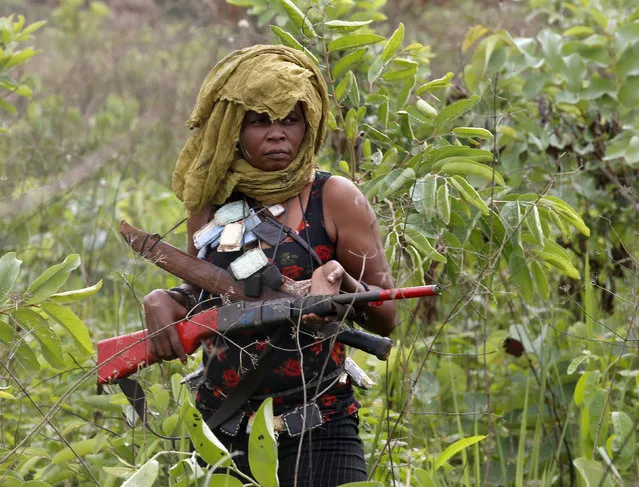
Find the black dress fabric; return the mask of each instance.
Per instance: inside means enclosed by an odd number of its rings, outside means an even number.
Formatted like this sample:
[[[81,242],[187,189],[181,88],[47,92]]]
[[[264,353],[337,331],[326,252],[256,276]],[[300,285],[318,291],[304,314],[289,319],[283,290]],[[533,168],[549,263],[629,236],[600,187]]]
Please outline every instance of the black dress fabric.
[[[317,387],[307,389],[304,395],[303,384],[319,380],[332,374],[342,367],[345,359],[344,345],[338,342],[330,348],[330,340],[317,338],[301,330],[299,335],[287,334],[278,346],[270,361],[270,372],[253,394],[258,397],[273,396],[275,415],[280,414],[306,402],[315,401],[320,408],[324,422],[356,413],[359,403],[355,400],[350,382],[339,384],[322,383]],[[197,405],[204,413],[216,410],[224,398],[239,382],[242,375],[253,368],[257,358],[266,346],[270,337],[265,333],[253,333],[245,335],[228,337],[218,336],[204,347],[203,361],[207,377],[206,384],[200,388],[197,397]],[[312,185],[307,207],[297,232],[315,251],[324,263],[335,257],[335,249],[324,227],[322,196],[322,190],[331,173],[318,171]],[[283,275],[295,280],[309,279],[317,266],[307,251],[290,237],[286,237],[277,248],[263,249],[268,258],[277,265]],[[229,258],[229,254],[210,251],[205,258],[217,265],[224,265]],[[251,401],[246,412],[251,413],[255,402]]]
[[[291,438],[286,432],[278,436],[279,477],[281,486],[293,485],[299,441],[304,441],[298,474],[298,486],[334,487],[343,483],[366,480],[366,467],[358,432],[357,410],[361,407],[354,396],[350,380],[340,384],[336,379],[345,359],[344,346],[339,342],[330,348],[330,340],[321,340],[301,331],[298,336],[286,334],[269,360],[270,371],[244,407],[245,416],[236,436],[230,436],[218,429],[213,432],[231,451],[242,452],[233,459],[242,471],[250,475],[247,456],[248,436],[245,432],[248,416],[256,411],[266,395],[272,397],[275,416],[284,413],[304,403],[317,403],[322,416],[323,424],[301,436]],[[228,393],[238,384],[242,376],[256,365],[256,359],[268,344],[269,336],[263,333],[253,333],[230,337],[218,336],[204,347],[203,361],[207,380],[196,393],[196,404],[206,420],[214,413]],[[331,173],[317,171],[302,221],[296,231],[315,251],[324,263],[335,258],[335,249],[324,227],[322,190]],[[313,271],[317,266],[305,248],[287,236],[277,247],[264,249],[265,254],[280,270],[283,275],[295,280],[310,279]],[[225,267],[237,256],[211,250],[205,258],[217,265]],[[312,380],[316,385],[304,388]],[[323,380],[330,375],[333,379]]]

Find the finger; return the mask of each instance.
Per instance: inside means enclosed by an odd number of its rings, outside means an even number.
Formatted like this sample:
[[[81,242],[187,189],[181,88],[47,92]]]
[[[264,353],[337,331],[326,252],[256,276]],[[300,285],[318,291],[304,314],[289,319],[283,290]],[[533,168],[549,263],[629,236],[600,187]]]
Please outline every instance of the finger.
[[[180,359],[183,364],[187,364],[187,356],[185,352],[182,344],[180,340],[179,335],[174,327],[171,327],[168,331],[170,343],[171,344],[172,352]]]

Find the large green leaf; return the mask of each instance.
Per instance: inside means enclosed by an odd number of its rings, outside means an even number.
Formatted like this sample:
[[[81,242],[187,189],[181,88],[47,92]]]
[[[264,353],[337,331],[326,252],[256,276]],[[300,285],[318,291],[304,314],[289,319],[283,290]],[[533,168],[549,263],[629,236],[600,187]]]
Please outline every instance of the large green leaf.
[[[486,438],[484,434],[461,439],[457,441],[448,447],[439,455],[435,461],[434,468],[436,470],[443,466],[451,457],[460,452],[466,448],[473,445]]]
[[[37,304],[47,299],[59,290],[66,282],[69,276],[70,272],[77,268],[81,262],[79,254],[70,254],[64,261],[49,268],[30,285],[25,292],[25,302],[28,304]]]
[[[419,228],[411,225],[406,225],[404,234],[404,238],[419,251],[424,258],[424,260],[433,260],[444,263],[446,262],[446,257],[435,250],[426,236]]]
[[[419,213],[429,218],[435,214],[436,208],[437,175],[429,174],[417,180],[416,179],[412,198],[415,208]]]
[[[400,23],[397,29],[393,33],[385,45],[382,51],[381,58],[384,62],[389,61],[397,52],[401,46],[404,38],[404,24]]]
[[[358,35],[352,35],[344,36],[333,41],[328,44],[327,48],[329,52],[341,50],[345,50],[381,42],[386,39],[384,37],[374,34],[360,34]]]
[[[95,437],[70,443],[70,447],[66,446],[56,453],[51,460],[51,463],[56,464],[62,464],[70,461],[76,458],[76,455],[82,458],[91,453],[97,453],[107,445],[104,440],[104,435],[101,434]]]
[[[366,52],[366,48],[362,48],[352,52],[342,57],[335,63],[332,65],[331,72],[333,79],[337,79],[344,73],[354,64],[360,61],[364,56]]]
[[[272,398],[267,398],[260,406],[255,415],[249,438],[249,443],[248,456],[251,473],[261,486],[266,487],[276,487],[279,485],[277,473],[278,465],[278,452],[277,443],[274,432]]]
[[[0,257],[0,304],[4,301],[7,295],[12,289],[19,273],[20,267],[22,261],[16,258],[16,252],[10,252]]]
[[[325,22],[324,26],[331,30],[334,30],[341,33],[346,33],[354,31],[366,26],[370,24],[373,20],[359,21],[330,20],[332,21]]]
[[[24,328],[29,330],[35,336],[39,343],[44,357],[51,366],[56,369],[61,369],[65,367],[60,341],[44,317],[32,309],[28,308],[19,308],[15,313],[15,318]]]
[[[277,26],[271,24],[270,29],[278,36],[283,45],[302,51],[304,50],[304,47],[297,41],[293,35]]]
[[[242,487],[244,484],[240,480],[235,477],[231,476],[229,472],[229,474],[215,474],[211,475],[208,485],[212,487]]]
[[[565,65],[564,74],[566,81],[566,86],[568,90],[574,93],[578,93],[582,91],[583,84],[587,71],[585,63],[582,57],[577,54],[572,54],[565,58]]]
[[[614,459],[615,465],[625,470],[632,465],[636,457],[636,453],[637,445],[636,441],[635,424],[628,414],[622,411],[613,411],[611,416],[614,430],[614,433],[607,444],[609,455]]]
[[[470,98],[457,101],[447,106],[442,110],[438,114],[434,121],[434,123],[436,130],[436,134],[444,134],[450,130],[450,125],[462,115],[475,106],[482,98],[478,95],[472,95]]]
[[[561,35],[550,30],[546,29],[541,32],[537,37],[541,45],[545,58],[554,72],[558,73],[562,71],[564,67],[564,62],[561,53],[563,41]]]
[[[305,13],[304,13],[290,0],[279,0],[280,5],[282,6],[292,23],[301,32],[308,37],[317,37],[315,32],[312,24]]]
[[[520,247],[518,245],[513,246],[513,250],[510,254],[508,263],[511,275],[525,302],[529,303],[533,303],[533,283],[526,259]]]
[[[633,45],[624,51],[621,55],[614,68],[617,76],[622,80],[630,76],[635,76],[639,75],[639,43]]]
[[[201,413],[186,399],[182,405],[181,416],[186,426],[194,448],[203,460],[211,466],[217,465],[219,463],[223,466],[231,464],[232,462],[231,456],[226,448],[215,436],[207,424],[203,420]]]
[[[397,168],[390,172],[380,188],[380,194],[379,198],[382,200],[396,193],[413,182],[415,179],[415,171],[411,168],[400,169],[402,168]]]
[[[122,487],[153,487],[159,474],[160,465],[158,461],[153,458],[147,462],[136,472],[122,484]]]
[[[469,184],[468,181],[460,176],[453,176],[447,180],[468,203],[474,206],[484,215],[488,215],[490,211],[487,205],[480,196],[472,185]]]
[[[51,297],[51,301],[60,304],[66,304],[81,301],[96,294],[102,287],[103,282],[101,279],[99,282],[92,286],[80,289],[68,291],[66,292],[53,294]]]
[[[94,349],[86,326],[71,310],[56,303],[42,303],[41,307],[45,312],[66,329],[73,340],[85,354],[94,355]]]
[[[581,457],[574,460],[573,463],[577,469],[584,483],[585,487],[614,487],[614,483],[612,480],[612,474],[611,470],[605,468],[595,461],[584,457]],[[604,480],[604,474],[606,475]]]

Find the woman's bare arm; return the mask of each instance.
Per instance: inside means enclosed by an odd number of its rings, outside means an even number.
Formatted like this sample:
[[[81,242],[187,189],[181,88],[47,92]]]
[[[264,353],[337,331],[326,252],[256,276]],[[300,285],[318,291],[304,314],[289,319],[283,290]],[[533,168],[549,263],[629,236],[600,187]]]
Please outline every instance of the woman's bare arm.
[[[332,176],[325,184],[323,194],[324,219],[327,233],[336,246],[337,258],[348,274],[343,277],[341,290],[348,292],[360,292],[365,289],[358,281],[366,282],[371,289],[378,288],[388,289],[395,286],[383,248],[376,216],[365,197],[353,183],[347,179],[339,176]],[[360,324],[373,332],[386,336],[390,334],[396,325],[396,305],[394,301],[388,301],[379,307],[369,308],[367,321]]]

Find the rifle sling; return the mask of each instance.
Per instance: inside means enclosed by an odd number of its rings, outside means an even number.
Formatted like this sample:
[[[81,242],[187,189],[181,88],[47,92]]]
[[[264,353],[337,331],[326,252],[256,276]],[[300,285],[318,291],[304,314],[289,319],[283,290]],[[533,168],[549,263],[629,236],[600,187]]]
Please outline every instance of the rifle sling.
[[[290,332],[289,326],[280,326],[270,340],[267,347],[259,357],[257,366],[242,377],[238,384],[226,397],[220,406],[206,422],[210,429],[213,430],[222,424],[244,405],[267,375],[275,347],[282,339],[286,332]]]

